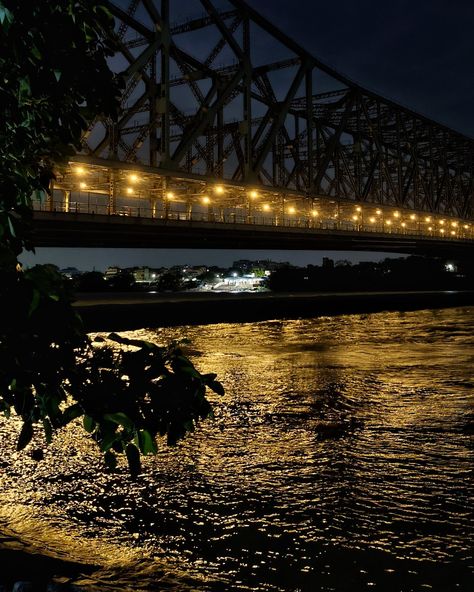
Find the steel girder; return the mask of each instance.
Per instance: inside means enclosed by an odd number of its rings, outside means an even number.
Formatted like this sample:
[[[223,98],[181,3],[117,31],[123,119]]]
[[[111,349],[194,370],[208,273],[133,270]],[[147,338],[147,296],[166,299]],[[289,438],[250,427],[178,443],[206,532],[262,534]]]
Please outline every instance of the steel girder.
[[[150,165],[172,175],[181,172],[200,174],[205,177],[300,191],[310,198],[320,196],[393,206],[472,219],[474,215],[474,140],[441,125],[362,88],[321,63],[241,0],[116,0],[108,4],[117,21],[115,36],[119,50],[111,65],[124,75],[126,83],[122,99],[122,111],[117,121],[97,119],[84,136],[84,152],[96,157]],[[194,3],[203,12],[198,17],[183,19],[183,13]],[[279,58],[268,62],[269,55]]]

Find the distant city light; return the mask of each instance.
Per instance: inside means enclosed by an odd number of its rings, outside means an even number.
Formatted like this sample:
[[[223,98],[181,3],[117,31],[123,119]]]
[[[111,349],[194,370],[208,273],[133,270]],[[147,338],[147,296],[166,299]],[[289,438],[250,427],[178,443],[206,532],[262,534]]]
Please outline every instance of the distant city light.
[[[265,204],[261,207],[263,207],[263,210],[268,212],[268,210],[269,212],[271,208],[270,207],[268,204]]]
[[[456,235],[456,232],[455,231],[451,231],[451,235]]]
[[[429,223],[431,222],[431,217],[426,217],[425,220],[428,224]]]
[[[363,209],[359,206],[356,207],[357,212],[361,212],[362,210]]]
[[[432,231],[434,229],[431,227],[432,226],[428,227],[428,231]]]
[[[356,221],[358,220],[358,216],[357,215],[353,215],[352,218],[352,220]]]
[[[446,230],[442,229],[440,230],[441,234],[444,234],[446,232],[444,231]]]
[[[311,213],[312,217],[317,217],[319,216],[319,212],[316,210],[312,210]]]
[[[396,211],[393,213],[393,214],[395,218],[399,218],[400,216],[400,212]]]
[[[468,224],[464,225],[464,229],[466,229],[466,230],[470,227],[467,225]]]
[[[406,223],[404,222],[402,222],[401,225],[404,229],[406,227]]]
[[[458,226],[458,223],[456,222],[452,222],[452,227],[454,227],[454,228]]]
[[[377,209],[376,212],[377,215],[381,215],[382,213],[383,212],[379,209]]]
[[[444,225],[445,223],[445,221],[444,220],[440,220],[439,224],[440,222],[440,225]]]
[[[387,220],[386,223],[388,226],[391,226],[392,222],[391,220]]]
[[[375,217],[371,217],[369,220],[372,224],[376,222],[376,218]]]
[[[416,220],[416,216],[415,214],[411,214],[410,217],[411,220]]]
[[[445,267],[446,271],[450,272],[454,272],[455,270],[455,266],[451,263],[449,263],[445,265]]]

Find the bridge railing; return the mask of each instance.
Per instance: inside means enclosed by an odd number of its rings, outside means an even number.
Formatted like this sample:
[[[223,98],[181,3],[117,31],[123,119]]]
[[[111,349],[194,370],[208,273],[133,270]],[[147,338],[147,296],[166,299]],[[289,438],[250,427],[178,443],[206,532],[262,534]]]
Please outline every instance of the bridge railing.
[[[282,227],[331,231],[359,232],[443,239],[445,240],[474,239],[474,235],[472,225],[458,225],[451,227],[448,222],[444,228],[427,227],[419,222],[408,224],[401,221],[397,224],[389,220],[359,217],[356,221],[351,216],[328,217],[320,216],[316,218],[288,213],[278,215],[272,214],[254,213],[244,209],[216,208],[184,209],[181,204],[170,203],[163,207],[154,207],[123,205],[117,205],[114,210],[105,204],[83,201],[64,201],[64,199],[51,199],[49,200],[34,200],[33,204],[34,210],[41,211],[66,213],[72,216],[79,214],[89,214],[98,216],[140,218],[166,220],[177,222],[208,222],[218,224]]]

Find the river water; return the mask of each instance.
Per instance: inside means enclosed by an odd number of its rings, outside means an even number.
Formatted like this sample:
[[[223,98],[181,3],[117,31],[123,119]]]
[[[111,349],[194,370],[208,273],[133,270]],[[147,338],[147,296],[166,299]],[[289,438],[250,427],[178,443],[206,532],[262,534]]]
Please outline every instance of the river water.
[[[179,579],[174,589],[249,591],[341,591],[377,590],[401,592],[432,590],[445,592],[473,590],[472,514],[474,308],[467,308],[238,324],[224,324],[127,333],[160,341],[186,336],[192,342],[190,354],[200,371],[216,371],[227,389],[224,397],[215,399],[215,420],[204,422],[195,433],[174,450],[162,446],[157,457],[145,460],[144,474],[136,483],[130,480],[123,466],[116,475],[107,473],[89,440],[75,429],[67,429],[46,452],[44,461],[37,464],[24,453],[11,453],[18,427],[15,422],[1,423],[0,519],[20,536],[54,554],[102,566],[96,590],[166,590],[166,578],[158,580],[167,571]]]

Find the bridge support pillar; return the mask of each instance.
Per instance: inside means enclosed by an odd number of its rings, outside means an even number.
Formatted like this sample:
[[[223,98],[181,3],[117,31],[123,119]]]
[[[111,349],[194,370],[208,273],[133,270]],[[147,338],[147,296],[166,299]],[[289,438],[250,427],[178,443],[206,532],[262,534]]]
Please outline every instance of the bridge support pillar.
[[[71,191],[69,190],[64,190],[63,193],[63,201],[64,211],[67,213],[71,212],[70,211],[70,201]]]
[[[114,170],[110,170],[109,183],[108,207],[108,215],[116,213],[116,180],[115,175],[116,175]]]

